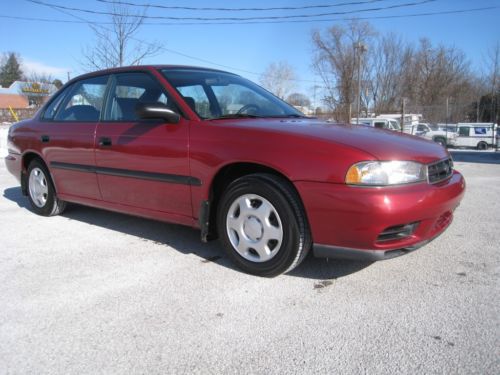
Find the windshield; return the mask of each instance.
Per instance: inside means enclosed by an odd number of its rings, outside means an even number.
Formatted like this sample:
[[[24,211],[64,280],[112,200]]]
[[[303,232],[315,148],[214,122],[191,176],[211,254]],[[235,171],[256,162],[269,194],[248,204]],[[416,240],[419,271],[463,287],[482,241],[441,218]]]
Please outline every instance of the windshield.
[[[203,119],[216,119],[250,117],[304,117],[304,114],[252,82],[236,75],[217,71],[207,71],[196,69],[183,68],[185,69],[162,69],[162,73],[173,87],[178,91],[188,105]]]

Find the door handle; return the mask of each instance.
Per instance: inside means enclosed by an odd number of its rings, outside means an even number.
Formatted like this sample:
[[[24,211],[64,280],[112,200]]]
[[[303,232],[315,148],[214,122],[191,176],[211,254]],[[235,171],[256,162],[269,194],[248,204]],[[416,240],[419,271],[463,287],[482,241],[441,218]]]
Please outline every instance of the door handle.
[[[99,140],[99,146],[111,146],[112,144],[111,138],[105,137],[101,137]]]
[[[40,138],[42,143],[46,143],[50,141],[50,137],[47,135],[41,135],[41,137]]]

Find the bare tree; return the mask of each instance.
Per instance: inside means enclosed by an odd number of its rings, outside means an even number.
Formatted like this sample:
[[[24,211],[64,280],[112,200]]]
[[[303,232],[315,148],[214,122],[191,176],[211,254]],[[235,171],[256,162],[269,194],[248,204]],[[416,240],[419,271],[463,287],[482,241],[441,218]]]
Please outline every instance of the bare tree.
[[[465,108],[464,103],[474,99],[471,93],[471,74],[468,60],[463,52],[455,47],[435,46],[427,39],[422,39],[406,67],[402,82],[403,86],[402,94],[415,104],[420,106],[426,119],[432,122],[442,121],[446,119],[452,120],[444,111],[446,100],[451,101],[456,108]],[[461,117],[458,111],[453,111],[453,117]]]
[[[490,121],[497,123],[499,122],[498,116],[499,114],[498,107],[498,103],[500,96],[500,42],[497,42],[490,50],[488,53],[487,66],[487,73],[485,77],[485,84],[490,87],[488,95],[490,100],[489,113],[490,111]]]
[[[400,37],[393,33],[380,37],[374,47],[374,52],[371,56],[368,82],[371,96],[370,98],[375,114],[397,112],[401,103],[405,67],[410,63],[413,55],[413,48],[409,45],[405,44]]]
[[[295,88],[296,75],[292,67],[287,63],[283,61],[276,63],[271,63],[260,77],[260,81],[261,85],[281,99],[285,99],[288,94]]]
[[[493,93],[500,90],[500,42],[497,42],[490,50],[488,53],[487,64],[487,72],[486,76],[491,86],[491,92]]]
[[[358,79],[365,81],[362,77],[366,75],[367,64],[362,64],[363,70],[360,77],[356,76],[356,70],[358,62],[358,56],[356,50],[356,46],[370,44],[371,39],[375,36],[375,32],[367,22],[352,21],[346,26],[332,26],[324,35],[318,31],[314,32],[312,37],[315,54],[313,63],[313,67],[316,72],[322,79],[328,93],[328,96],[325,101],[334,111],[337,120],[350,121],[351,113],[351,105],[355,100],[357,89],[356,85]],[[366,61],[368,57],[364,55],[361,61]]]
[[[156,55],[162,47],[158,42],[147,43],[136,40],[135,36],[142,25],[144,21],[147,8],[141,13],[137,13],[131,12],[128,6],[118,1],[113,1],[110,7],[111,19],[111,28],[104,27],[96,24],[89,24],[95,35],[95,43],[91,46],[87,46],[83,52],[84,58],[83,65],[90,70],[96,70],[127,65],[139,65],[144,58]]]
[[[286,99],[289,104],[296,106],[307,107],[311,106],[311,102],[309,98],[305,95],[301,93],[295,92],[289,95],[288,95],[287,99]]]

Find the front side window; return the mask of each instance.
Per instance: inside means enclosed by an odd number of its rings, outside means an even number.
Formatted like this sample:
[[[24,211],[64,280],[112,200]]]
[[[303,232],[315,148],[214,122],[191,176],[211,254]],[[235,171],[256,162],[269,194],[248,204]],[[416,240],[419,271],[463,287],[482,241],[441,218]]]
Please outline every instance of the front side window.
[[[56,121],[93,122],[99,121],[100,116],[103,106],[103,100],[109,76],[100,76],[79,81],[72,85],[69,94],[65,96],[61,106],[60,105],[54,118]]]
[[[163,69],[162,73],[173,87],[177,90],[191,108],[203,119],[217,119],[247,117],[304,117],[304,115],[293,107],[268,92],[252,82],[235,75],[228,73],[216,71],[192,69]]]
[[[200,117],[205,118],[209,118],[212,114],[211,115],[209,100],[206,93],[201,85],[195,84],[194,85],[178,86],[178,90],[190,108],[200,115]]]
[[[160,103],[165,105],[171,109],[176,110],[176,106],[170,99],[162,87],[156,80],[146,73],[140,72],[126,73],[116,75],[109,94],[107,109],[103,119],[105,121],[123,121],[134,122],[139,120],[136,111],[137,105],[143,103],[151,104],[156,103]]]

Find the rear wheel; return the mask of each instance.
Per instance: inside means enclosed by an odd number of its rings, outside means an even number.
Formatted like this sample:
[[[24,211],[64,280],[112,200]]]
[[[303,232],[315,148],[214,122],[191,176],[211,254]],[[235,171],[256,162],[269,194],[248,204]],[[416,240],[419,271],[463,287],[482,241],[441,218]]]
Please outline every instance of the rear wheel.
[[[311,245],[311,239],[307,220],[299,198],[297,194],[287,181],[274,175],[266,174],[253,174],[236,180],[228,186],[220,202],[217,218],[218,232],[228,255],[238,267],[251,274],[272,277],[291,270],[301,263],[307,254]]]
[[[48,171],[43,162],[38,159],[34,159],[29,165],[28,170],[28,180],[27,185],[28,189],[28,197],[33,210],[36,213],[43,216],[52,216],[62,213],[66,206],[66,202],[59,200],[55,194],[55,190]]]
[[[487,150],[488,148],[488,144],[486,142],[482,141],[477,144],[477,149],[480,150]]]

